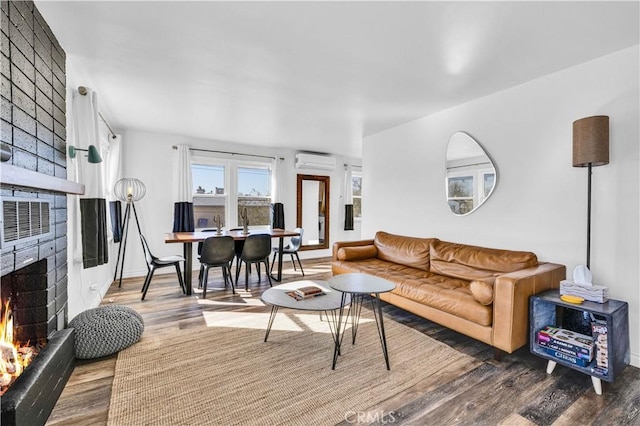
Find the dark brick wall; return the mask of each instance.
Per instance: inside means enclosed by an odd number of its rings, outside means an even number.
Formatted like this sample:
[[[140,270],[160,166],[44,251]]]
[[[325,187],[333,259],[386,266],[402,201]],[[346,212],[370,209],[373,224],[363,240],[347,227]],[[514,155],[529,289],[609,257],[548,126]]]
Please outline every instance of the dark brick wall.
[[[9,162],[15,166],[66,179],[66,96],[65,53],[32,1],[3,1],[1,5],[0,57],[1,61],[1,86],[0,137],[3,142],[11,146],[13,155]],[[1,272],[3,276],[31,263],[46,259],[47,292],[48,296],[47,315],[54,311],[54,316],[47,318],[48,328],[63,329],[67,324],[67,212],[65,195],[43,192],[34,192],[1,186],[0,195],[48,199],[53,207],[54,233],[50,238],[21,244],[1,249]],[[55,309],[51,309],[50,303],[54,303]]]

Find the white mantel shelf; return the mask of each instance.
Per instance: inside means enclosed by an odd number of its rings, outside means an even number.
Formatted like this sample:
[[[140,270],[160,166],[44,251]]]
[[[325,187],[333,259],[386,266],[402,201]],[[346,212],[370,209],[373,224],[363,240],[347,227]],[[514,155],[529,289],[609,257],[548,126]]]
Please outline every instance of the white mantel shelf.
[[[83,195],[85,192],[85,186],[82,184],[32,171],[26,169],[8,164],[0,163],[0,182],[2,185],[17,186],[40,190],[69,194],[74,194]]]

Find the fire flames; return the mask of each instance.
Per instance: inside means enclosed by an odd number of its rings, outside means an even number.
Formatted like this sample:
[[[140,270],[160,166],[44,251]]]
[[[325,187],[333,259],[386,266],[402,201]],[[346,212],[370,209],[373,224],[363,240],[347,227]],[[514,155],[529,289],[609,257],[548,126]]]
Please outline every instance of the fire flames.
[[[10,301],[6,301],[3,307],[2,318],[0,322],[0,396],[7,390],[9,386],[24,370],[28,366],[35,355],[35,349],[27,345],[25,346],[18,346],[14,340],[13,331],[13,317],[10,305]]]

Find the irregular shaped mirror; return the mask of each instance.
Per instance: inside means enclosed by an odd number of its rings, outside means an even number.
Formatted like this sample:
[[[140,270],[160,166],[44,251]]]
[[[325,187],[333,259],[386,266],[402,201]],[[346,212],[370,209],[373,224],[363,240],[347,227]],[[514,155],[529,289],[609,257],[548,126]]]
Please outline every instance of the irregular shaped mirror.
[[[480,144],[469,135],[463,132],[456,132],[449,139],[446,155],[446,191],[448,206],[455,215],[464,216],[474,211],[487,200],[495,188],[497,181],[497,173],[493,163]]]

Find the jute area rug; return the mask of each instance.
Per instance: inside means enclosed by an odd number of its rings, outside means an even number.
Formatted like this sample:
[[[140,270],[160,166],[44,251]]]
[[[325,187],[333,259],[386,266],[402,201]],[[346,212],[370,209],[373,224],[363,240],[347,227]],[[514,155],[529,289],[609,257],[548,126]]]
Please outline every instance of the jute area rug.
[[[110,425],[334,425],[419,383],[421,389],[437,382],[448,369],[454,370],[473,362],[471,358],[417,331],[386,318],[384,321],[392,370],[386,370],[376,326],[370,312],[363,312],[356,343],[352,346],[350,328],[346,331],[336,369],[332,370],[333,343],[326,321],[320,321],[319,314],[280,309],[267,343],[263,341],[269,313],[227,312],[207,312],[204,317],[209,327],[195,330],[183,330],[161,336],[143,337],[141,341],[118,354],[108,419]]]

